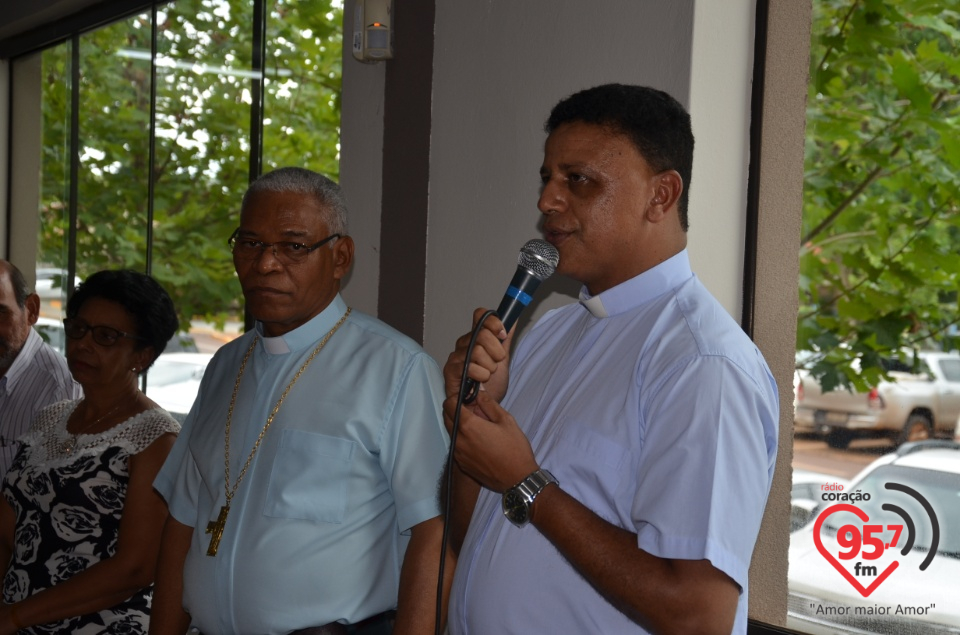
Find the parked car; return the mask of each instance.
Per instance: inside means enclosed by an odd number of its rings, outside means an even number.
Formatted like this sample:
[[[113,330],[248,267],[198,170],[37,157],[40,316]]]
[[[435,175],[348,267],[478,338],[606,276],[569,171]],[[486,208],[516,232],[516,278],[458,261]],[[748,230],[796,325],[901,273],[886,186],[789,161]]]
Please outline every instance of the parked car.
[[[847,491],[860,494],[853,504],[867,516],[868,522],[848,511],[830,510],[838,501],[825,501],[815,516],[825,514],[820,531],[822,550],[816,545],[817,520],[790,535],[788,582],[788,627],[806,633],[874,633],[914,635],[960,633],[960,602],[956,602],[956,585],[960,573],[960,444],[945,439],[906,444],[870,464],[853,479]],[[829,553],[866,590],[877,580],[881,580],[865,597],[823,553]],[[855,540],[849,526],[867,533],[867,522],[879,525],[879,533],[872,531],[869,540]],[[902,490],[886,487],[889,482],[912,489],[928,502],[932,515],[918,498]],[[879,559],[864,557],[880,551]],[[937,548],[931,553],[936,532]],[[914,527],[910,528],[904,517],[909,517]],[[880,577],[888,570],[892,570],[887,578]],[[934,532],[934,516],[939,530]],[[869,572],[863,565],[877,568]],[[844,560],[842,553],[853,554]]]
[[[847,479],[835,476],[802,469],[794,469],[792,475],[791,506],[791,532],[796,531],[808,524],[818,510],[823,505],[822,494],[826,492],[847,491],[849,483]]]
[[[844,389],[822,392],[819,384],[807,371],[798,371],[798,383],[795,389],[795,430],[826,431],[826,441],[832,447],[844,449],[854,438],[868,436],[886,436],[898,444],[930,438],[937,433],[952,433],[960,416],[960,353],[919,352],[916,364],[905,364],[896,360],[887,360],[886,370],[890,378],[866,393],[849,391]]]
[[[36,269],[36,293],[40,296],[41,300],[58,299],[65,297],[66,291],[64,283],[69,281],[69,275],[67,269],[55,268],[41,268]],[[81,278],[75,276],[73,287],[76,288],[81,282]]]
[[[196,397],[206,367],[213,355],[205,353],[189,352],[174,352],[161,354],[152,367],[148,370],[146,395],[167,411],[181,419],[188,413]]]
[[[62,321],[44,317],[39,317],[37,322],[34,327],[44,341],[61,354],[65,354],[65,338],[64,329]]]
[[[199,352],[196,342],[193,336],[189,333],[179,332],[173,336],[164,349],[163,355],[178,352],[189,353],[195,353]]]
[[[812,351],[796,351],[795,358],[794,383],[794,432],[799,433],[824,435],[829,432],[829,427],[824,425],[815,423],[812,409],[800,407],[805,397],[804,383],[814,381],[807,366],[817,356]]]

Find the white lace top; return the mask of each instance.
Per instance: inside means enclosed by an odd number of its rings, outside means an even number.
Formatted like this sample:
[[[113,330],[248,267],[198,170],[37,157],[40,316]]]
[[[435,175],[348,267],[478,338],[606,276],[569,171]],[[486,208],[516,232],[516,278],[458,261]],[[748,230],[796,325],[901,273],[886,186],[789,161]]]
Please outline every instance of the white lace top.
[[[51,466],[71,462],[81,455],[94,455],[100,453],[108,446],[120,446],[130,455],[137,454],[145,449],[164,433],[179,433],[180,425],[170,414],[160,408],[144,411],[101,433],[72,435],[66,428],[68,419],[81,400],[66,400],[50,406],[39,413],[30,431],[20,438],[21,443],[34,446],[27,459],[27,465],[35,466],[46,465]]]
[[[14,603],[66,580],[116,553],[120,523],[129,483],[129,459],[145,449],[164,433],[179,433],[179,423],[162,409],[152,409],[138,414],[102,433],[73,435],[66,431],[67,420],[80,401],[59,402],[42,410],[35,420],[31,431],[21,437],[21,445],[11,468],[3,478],[2,494],[13,510],[16,519],[13,556],[3,577],[3,602]],[[152,592],[151,586],[139,590],[126,600],[108,609],[26,629],[24,633],[128,634],[147,633]]]

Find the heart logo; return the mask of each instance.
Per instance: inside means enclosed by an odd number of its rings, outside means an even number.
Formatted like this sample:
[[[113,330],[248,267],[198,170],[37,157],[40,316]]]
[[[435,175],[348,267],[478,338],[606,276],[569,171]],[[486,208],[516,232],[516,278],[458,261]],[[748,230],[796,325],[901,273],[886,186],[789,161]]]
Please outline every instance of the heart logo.
[[[853,505],[847,504],[836,504],[826,509],[818,516],[814,529],[814,539],[817,549],[826,560],[831,563],[842,576],[864,597],[868,597],[899,565],[899,561],[894,561],[876,577],[869,586],[864,587],[857,578],[852,575],[825,547],[821,538],[821,528],[827,517],[836,512],[843,511],[853,513],[865,523],[869,522],[869,517],[866,512]]]

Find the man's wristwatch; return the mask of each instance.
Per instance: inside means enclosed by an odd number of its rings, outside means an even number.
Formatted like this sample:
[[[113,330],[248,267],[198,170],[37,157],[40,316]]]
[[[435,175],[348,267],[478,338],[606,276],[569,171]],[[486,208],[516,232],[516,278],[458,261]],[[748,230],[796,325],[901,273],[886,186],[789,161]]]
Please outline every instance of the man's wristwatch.
[[[547,470],[541,469],[534,472],[519,483],[504,492],[502,498],[502,507],[505,517],[518,527],[523,527],[529,523],[531,506],[538,495],[548,484],[554,483],[559,485],[558,480]]]

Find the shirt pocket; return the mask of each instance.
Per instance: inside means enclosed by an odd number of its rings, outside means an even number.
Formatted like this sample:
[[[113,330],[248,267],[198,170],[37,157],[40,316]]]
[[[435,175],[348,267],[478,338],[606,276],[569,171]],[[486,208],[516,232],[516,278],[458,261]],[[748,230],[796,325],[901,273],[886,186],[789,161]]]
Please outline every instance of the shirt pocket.
[[[356,446],[354,441],[301,430],[285,429],[282,434],[271,472],[263,514],[270,517],[307,520],[317,522],[338,524],[342,522],[345,514],[347,485]]]
[[[569,425],[564,429],[553,434],[547,446],[537,453],[542,465],[556,476],[562,488],[605,519],[621,526],[629,516],[630,498],[624,493],[631,489],[635,479],[631,465],[631,452],[621,444],[625,440],[608,438],[595,431],[588,425]]]

